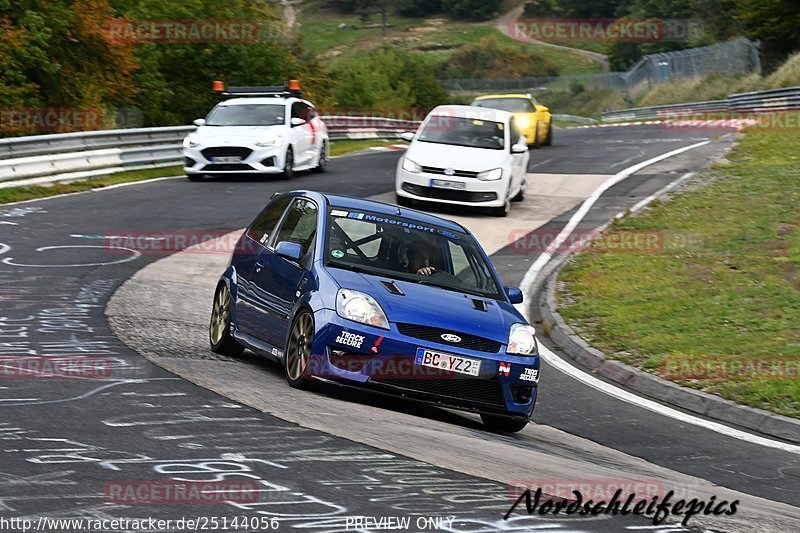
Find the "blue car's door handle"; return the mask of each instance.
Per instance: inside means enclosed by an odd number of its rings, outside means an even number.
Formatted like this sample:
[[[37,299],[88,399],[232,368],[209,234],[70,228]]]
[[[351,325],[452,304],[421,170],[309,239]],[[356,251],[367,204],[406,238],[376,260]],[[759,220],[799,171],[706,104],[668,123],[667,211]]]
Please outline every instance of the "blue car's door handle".
[[[260,273],[263,269],[264,268],[264,264],[260,262],[257,262],[255,265],[255,271],[256,273]]]

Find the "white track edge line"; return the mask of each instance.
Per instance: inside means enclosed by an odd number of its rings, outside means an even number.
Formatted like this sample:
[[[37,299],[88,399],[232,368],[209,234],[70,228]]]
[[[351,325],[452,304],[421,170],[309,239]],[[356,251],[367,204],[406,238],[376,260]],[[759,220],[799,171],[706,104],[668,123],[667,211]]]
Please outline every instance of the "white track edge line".
[[[541,344],[540,351],[542,358],[559,371],[603,393],[620,400],[676,420],[697,426],[734,438],[748,442],[793,453],[800,454],[800,446],[769,439],[679,411],[625,390],[597,378],[577,368],[560,357]],[[710,143],[710,140],[677,149],[632,166],[611,177],[597,188],[585,201],[552,243],[534,263],[525,274],[520,288],[527,298],[540,272],[551,259],[553,254],[569,236],[604,192],[617,183],[637,172],[656,163]],[[689,172],[672,184],[637,204],[633,209],[641,209],[666,190],[670,190],[693,175]],[[527,304],[517,307],[526,319],[530,318]]]

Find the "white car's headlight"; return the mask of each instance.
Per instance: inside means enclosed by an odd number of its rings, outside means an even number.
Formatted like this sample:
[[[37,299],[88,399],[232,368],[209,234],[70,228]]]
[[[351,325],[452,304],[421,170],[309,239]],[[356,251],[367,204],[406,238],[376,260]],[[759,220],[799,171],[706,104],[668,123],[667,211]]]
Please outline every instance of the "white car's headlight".
[[[272,136],[261,140],[255,143],[257,147],[279,147],[283,145],[284,140],[282,136]]]
[[[417,174],[422,172],[422,167],[418,164],[406,157],[403,161],[402,168],[406,171],[412,173]]]
[[[533,355],[537,354],[538,350],[537,342],[535,338],[535,329],[527,324],[520,323],[516,323],[511,326],[509,337],[508,346],[506,351],[508,354],[523,355]]]
[[[186,137],[183,142],[184,149],[185,148],[195,148],[200,146],[200,143],[190,137]]]
[[[340,289],[337,294],[336,301],[336,311],[339,316],[348,320],[384,329],[390,329],[389,323],[384,312],[378,303],[370,296],[362,292],[346,289]]]
[[[498,180],[502,178],[503,172],[501,168],[495,169],[479,173],[477,177],[481,180],[488,181],[493,181]]]

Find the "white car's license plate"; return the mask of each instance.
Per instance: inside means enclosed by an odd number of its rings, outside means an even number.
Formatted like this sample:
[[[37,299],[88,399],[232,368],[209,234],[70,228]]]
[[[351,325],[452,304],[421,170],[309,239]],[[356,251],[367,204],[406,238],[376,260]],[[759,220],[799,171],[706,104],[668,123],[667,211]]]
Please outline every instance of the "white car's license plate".
[[[242,158],[238,156],[223,156],[219,157],[212,157],[211,162],[215,164],[237,164],[242,162]]]
[[[417,351],[415,363],[418,365],[474,376],[478,376],[480,371],[481,361],[476,359],[469,358],[445,353],[427,349],[419,348]]]
[[[461,182],[451,181],[446,180],[432,179],[431,182],[431,187],[444,189],[463,190],[465,189],[465,183]]]

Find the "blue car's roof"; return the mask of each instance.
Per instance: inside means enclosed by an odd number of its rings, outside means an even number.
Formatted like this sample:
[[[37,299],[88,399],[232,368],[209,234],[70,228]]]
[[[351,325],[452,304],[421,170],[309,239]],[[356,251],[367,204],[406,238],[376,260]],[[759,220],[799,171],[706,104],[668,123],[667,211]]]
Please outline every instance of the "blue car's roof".
[[[398,216],[397,212],[399,208],[402,217],[424,223],[436,225],[446,229],[464,233],[468,233],[466,229],[458,223],[442,218],[427,214],[422,212],[377,201],[332,194],[323,194],[328,200],[329,204],[333,207],[351,210],[364,210],[391,216]]]

